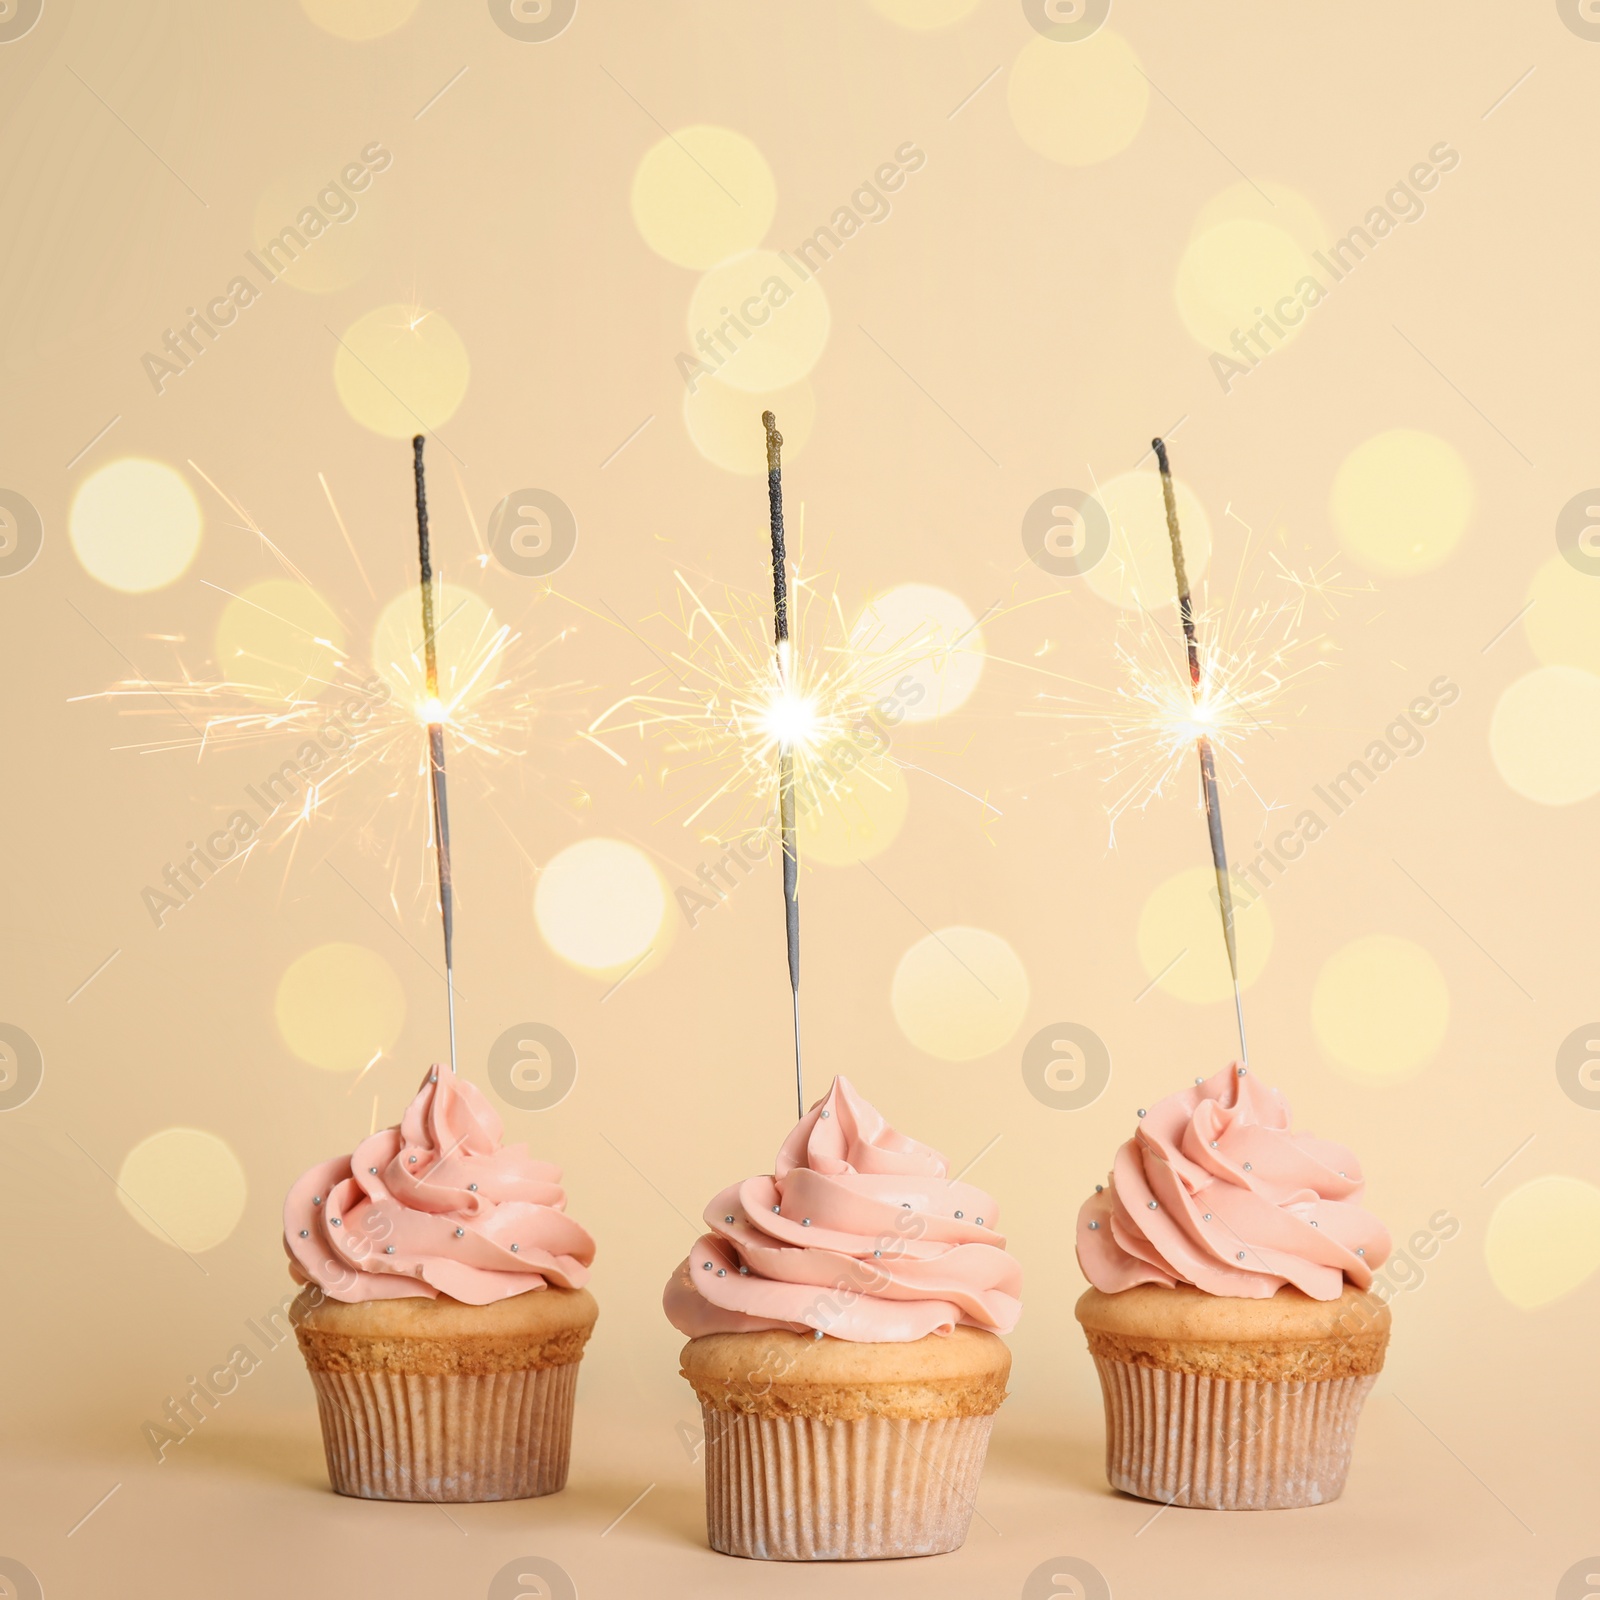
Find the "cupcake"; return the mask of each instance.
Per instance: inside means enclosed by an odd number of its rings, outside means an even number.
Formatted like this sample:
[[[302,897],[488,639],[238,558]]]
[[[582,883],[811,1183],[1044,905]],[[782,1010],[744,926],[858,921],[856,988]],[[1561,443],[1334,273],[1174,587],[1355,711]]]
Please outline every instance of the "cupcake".
[[[786,1138],[772,1174],[750,1178],[719,1193],[704,1213],[709,1227],[667,1285],[663,1303],[670,1322],[689,1337],[680,1366],[703,1406],[708,1541],[716,1551],[763,1559],[812,1560],[904,1557],[954,1551],[966,1537],[995,1410],[1003,1402],[1011,1355],[1000,1338],[1019,1318],[1020,1272],[997,1229],[997,1207],[985,1192],[950,1178],[943,1155],[894,1131],[842,1076]]]
[[[578,1365],[598,1311],[584,1284],[595,1249],[590,1235],[566,1215],[560,1169],[529,1157],[524,1145],[503,1146],[501,1121],[480,1091],[442,1067],[432,1068],[399,1125],[370,1136],[351,1156],[318,1164],[293,1184],[284,1204],[284,1235],[292,1276],[305,1286],[290,1314],[317,1396],[329,1475],[339,1494],[390,1500],[481,1501],[522,1498],[559,1491],[566,1481]]]
[[[1140,1497],[1182,1506],[1234,1509],[1300,1508],[1337,1499],[1345,1484],[1359,1410],[1382,1365],[1390,1327],[1389,1309],[1371,1290],[1373,1272],[1391,1252],[1386,1229],[1359,1204],[1364,1188],[1360,1166],[1347,1148],[1293,1130],[1286,1100],[1236,1064],[1140,1112],[1137,1133],[1119,1149],[1112,1172],[1080,1209],[1076,1235],[1078,1260],[1091,1286],[1075,1307],[1101,1379],[1107,1425],[1107,1476],[1113,1487]]]

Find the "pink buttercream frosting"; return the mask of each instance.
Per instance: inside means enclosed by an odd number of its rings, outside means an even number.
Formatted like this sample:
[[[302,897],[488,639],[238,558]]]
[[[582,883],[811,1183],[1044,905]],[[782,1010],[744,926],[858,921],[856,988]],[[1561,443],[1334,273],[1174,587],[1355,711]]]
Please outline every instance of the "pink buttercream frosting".
[[[433,1067],[399,1123],[363,1141],[352,1154],[311,1167],[290,1189],[284,1205],[285,1245],[296,1282],[317,1284],[329,1297],[350,1303],[392,1297],[447,1295],[465,1304],[484,1305],[551,1284],[570,1289],[584,1285],[595,1252],[592,1236],[566,1215],[560,1168],[529,1157],[525,1144],[503,1145],[501,1121],[480,1090],[442,1067]]]
[[[1079,1264],[1094,1287],[1109,1294],[1141,1284],[1188,1285],[1218,1296],[1267,1299],[1287,1284],[1320,1301],[1338,1299],[1346,1281],[1364,1290],[1392,1250],[1384,1226],[1359,1204],[1365,1185],[1356,1157],[1344,1146],[1292,1131],[1290,1110],[1281,1092],[1264,1086],[1242,1066],[1234,1065],[1154,1104],[1141,1118],[1135,1135],[1119,1148],[1107,1183],[1083,1203],[1077,1220],[1076,1242]]]
[[[720,1192],[704,1212],[709,1228],[667,1284],[663,1306],[671,1323],[688,1336],[773,1329],[823,1333],[854,1342],[908,1342],[964,1324],[1005,1334],[1019,1319],[1020,1270],[997,1229],[997,1206],[987,1192],[948,1177],[948,1163],[938,1152],[893,1130],[842,1076],[789,1134],[777,1156],[774,1174],[749,1178]]]

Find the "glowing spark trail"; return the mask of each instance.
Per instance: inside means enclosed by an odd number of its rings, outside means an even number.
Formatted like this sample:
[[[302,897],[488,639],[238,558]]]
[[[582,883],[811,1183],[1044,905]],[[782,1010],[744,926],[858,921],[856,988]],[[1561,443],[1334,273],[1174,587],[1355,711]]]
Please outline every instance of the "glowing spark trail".
[[[1242,1064],[1249,1065],[1238,968],[1234,910],[1220,811],[1213,746],[1203,713],[1205,697],[1190,588],[1184,558],[1173,483],[1165,443],[1158,437],[1151,442],[1159,463],[1167,527],[1170,541],[1192,694],[1196,710],[1196,745],[1200,760],[1204,801],[1236,1009]]]

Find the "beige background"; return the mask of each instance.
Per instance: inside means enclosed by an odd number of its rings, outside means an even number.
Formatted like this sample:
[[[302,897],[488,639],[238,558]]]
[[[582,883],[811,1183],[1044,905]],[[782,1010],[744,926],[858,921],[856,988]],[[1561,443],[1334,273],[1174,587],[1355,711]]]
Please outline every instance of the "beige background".
[[[3,45],[5,486],[38,508],[39,559],[2,583],[10,896],[0,1017],[43,1051],[38,1093],[2,1116],[6,1484],[0,1548],[52,1593],[333,1593],[388,1580],[475,1596],[517,1555],[558,1561],[582,1593],[743,1593],[756,1576],[704,1552],[690,1404],[658,1293],[716,1188],[768,1165],[794,1114],[775,867],[688,927],[674,903],[635,973],[579,971],[539,934],[532,902],[547,862],[592,835],[643,851],[671,895],[713,851],[682,818],[663,740],[617,742],[623,765],[575,734],[670,649],[674,569],[759,594],[765,525],[761,482],[710,462],[687,432],[676,359],[699,274],[652,251],[629,208],[636,169],[666,134],[707,123],[751,140],[773,175],[772,249],[808,236],[905,140],[927,161],[821,276],[831,327],[806,372],[816,423],[786,476],[813,565],[836,572],[845,613],[899,583],[933,584],[984,615],[982,677],[959,710],[894,735],[910,798],[903,827],[866,867],[809,864],[803,883],[806,1047],[813,1093],[836,1071],[994,1193],[1027,1281],[1013,1383],[968,1547],[941,1561],[827,1576],[850,1592],[1015,1595],[1048,1557],[1091,1561],[1116,1595],[1554,1593],[1596,1536],[1597,1113],[1557,1081],[1557,1049],[1592,1017],[1592,801],[1540,804],[1502,776],[1489,735],[1503,693],[1553,664],[1565,712],[1505,711],[1544,783],[1591,789],[1600,586],[1558,560],[1557,514],[1594,481],[1593,116],[1600,52],[1554,5],[1175,9],[1128,2],[1086,43],[1044,42],[1016,3],[919,6],[839,0],[795,12],[715,0],[628,7],[586,1],[558,38],[519,43],[478,3],[46,4],[36,27]],[[552,1502],[439,1510],[340,1503],[325,1491],[309,1387],[293,1350],[272,1352],[195,1436],[154,1461],[140,1430],[285,1290],[278,1203],[294,1175],[397,1115],[445,1036],[416,759],[358,776],[294,846],[277,839],[154,927],[140,893],[295,742],[140,753],[184,726],[96,696],[126,677],[212,679],[227,596],[284,576],[263,529],[366,654],[381,605],[413,584],[408,447],[350,413],[333,381],[338,341],[371,310],[400,302],[456,330],[471,374],[431,453],[437,563],[545,651],[515,668],[544,710],[515,760],[453,752],[462,1070],[484,1087],[492,1042],[529,1020],[560,1029],[580,1061],[573,1092],[546,1112],[503,1107],[509,1135],[565,1168],[572,1212],[596,1234],[602,1320],[584,1367],[572,1488]],[[1207,860],[1190,771],[1106,846],[1104,738],[1032,717],[1044,662],[1093,710],[1117,684],[1118,611],[1084,578],[1050,576],[1026,559],[1019,529],[1038,496],[1127,473],[1162,428],[1217,543],[1208,603],[1271,587],[1272,554],[1347,591],[1299,629],[1323,670],[1289,684],[1224,800],[1235,856],[1250,853],[1442,674],[1460,698],[1267,895],[1273,946],[1246,996],[1256,1070],[1288,1093],[1300,1124],[1359,1150],[1373,1208],[1405,1242],[1443,1211],[1459,1224],[1395,1297],[1396,1335],[1341,1503],[1315,1512],[1228,1519],[1117,1500],[1103,1489],[1096,1383],[1075,1324],[1070,1218],[1144,1105],[1230,1057],[1231,1004],[1187,999],[1140,954],[1140,915],[1165,882]],[[1252,217],[1209,282],[1222,324],[1280,234],[1342,236],[1441,140],[1460,163],[1276,354],[1224,393],[1179,305],[1197,281],[1196,230]],[[198,299],[224,292],[265,213],[279,219],[373,140],[394,158],[330,241],[326,289],[277,283],[159,396],[140,362]],[[92,475],[130,456],[165,462],[191,486],[203,531],[188,569],[139,594],[111,588],[73,554],[70,507]],[[1029,984],[1021,1018],[995,1024],[954,967],[941,987],[991,1046],[957,1063],[924,1052],[896,1024],[890,985],[909,948],[952,925],[1004,939]],[[301,1060],[277,1024],[279,982],[298,957],[333,941],[374,951],[406,1005],[392,1038],[358,984],[347,1011],[387,1050],[364,1077]],[[529,485],[559,494],[578,518],[577,551],[547,585],[478,560],[496,501]],[[1113,1059],[1108,1090],[1084,1110],[1049,1109],[1023,1081],[1026,1041],[1062,1021],[1094,1029]],[[1380,479],[1376,527],[1337,521],[1334,483],[1363,442],[1397,428],[1443,440],[1444,475]],[[1341,1018],[1395,1040],[1431,1008],[1444,1033],[1408,1058],[1338,1059]],[[1341,951],[1372,934],[1408,943],[1327,1001]],[[1429,571],[1397,571],[1460,492],[1471,507]],[[1066,123],[1074,165],[1024,140],[1040,102]],[[134,1215],[139,1196],[195,1247],[185,1254]],[[813,1593],[822,1573],[761,1573],[780,1593]],[[130,1151],[170,1127],[222,1140],[158,1143],[128,1169]],[[349,527],[371,590],[337,530],[319,472]]]

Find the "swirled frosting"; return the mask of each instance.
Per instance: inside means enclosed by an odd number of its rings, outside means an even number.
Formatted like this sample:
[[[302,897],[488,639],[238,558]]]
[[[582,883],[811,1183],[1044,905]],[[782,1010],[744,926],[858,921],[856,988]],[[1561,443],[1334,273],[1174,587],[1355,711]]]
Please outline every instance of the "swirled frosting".
[[[350,1303],[392,1297],[447,1295],[465,1304],[484,1305],[551,1284],[566,1288],[582,1287],[595,1252],[592,1236],[566,1215],[560,1168],[529,1157],[525,1144],[503,1145],[501,1120],[480,1091],[443,1067],[432,1068],[398,1126],[382,1130],[361,1143],[352,1154],[311,1167],[290,1189],[284,1205],[284,1242],[296,1282],[317,1284],[329,1297]]]
[[[1154,1104],[1141,1118],[1135,1135],[1119,1148],[1109,1179],[1081,1207],[1075,1236],[1079,1263],[1094,1288],[1110,1294],[1139,1284],[1188,1285],[1218,1296],[1267,1299],[1287,1284],[1320,1301],[1338,1299],[1347,1280],[1364,1291],[1392,1249],[1388,1231],[1358,1203],[1365,1189],[1361,1170],[1351,1150],[1291,1129],[1290,1107],[1280,1092],[1266,1087],[1238,1064]]]
[[[709,1228],[667,1284],[663,1307],[674,1326],[689,1336],[782,1328],[858,1342],[911,1341],[964,1324],[1001,1333],[1010,1331],[1019,1317],[1020,1270],[997,1230],[997,1206],[985,1191],[949,1178],[947,1161],[938,1152],[893,1130],[842,1076],[787,1136],[771,1174],[749,1178],[720,1192],[704,1212]]]

